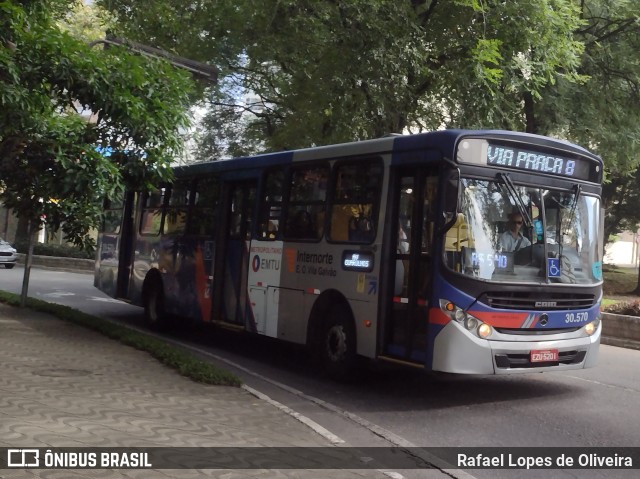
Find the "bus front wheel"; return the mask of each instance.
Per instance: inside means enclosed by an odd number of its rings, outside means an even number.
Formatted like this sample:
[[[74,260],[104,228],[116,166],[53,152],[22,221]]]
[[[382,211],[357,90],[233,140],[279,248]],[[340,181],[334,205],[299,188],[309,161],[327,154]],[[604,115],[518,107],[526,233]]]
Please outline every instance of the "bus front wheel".
[[[351,375],[355,370],[357,358],[356,351],[356,343],[355,328],[352,321],[347,313],[343,310],[332,310],[323,322],[319,338],[317,354],[323,370],[336,379],[344,379]]]

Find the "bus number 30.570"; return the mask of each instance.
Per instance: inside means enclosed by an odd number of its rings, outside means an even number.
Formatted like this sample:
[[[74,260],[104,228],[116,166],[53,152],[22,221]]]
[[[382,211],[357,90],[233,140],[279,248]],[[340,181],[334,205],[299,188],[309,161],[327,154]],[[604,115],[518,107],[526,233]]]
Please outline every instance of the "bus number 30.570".
[[[579,312],[577,313],[567,313],[565,316],[565,322],[568,323],[575,323],[584,322],[588,321],[588,312]]]

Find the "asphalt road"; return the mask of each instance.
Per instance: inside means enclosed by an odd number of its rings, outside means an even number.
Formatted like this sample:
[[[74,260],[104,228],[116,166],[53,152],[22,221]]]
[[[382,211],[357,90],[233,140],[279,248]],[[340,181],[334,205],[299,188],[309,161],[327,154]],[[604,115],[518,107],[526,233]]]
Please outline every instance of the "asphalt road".
[[[392,445],[412,445],[430,447],[640,447],[640,351],[601,345],[599,365],[593,369],[560,373],[531,374],[505,377],[483,377],[431,374],[383,365],[371,366],[350,384],[336,383],[318,375],[298,348],[250,337],[206,329],[180,334],[180,340],[209,358],[236,372],[250,385],[320,424],[350,444],[361,446]],[[31,275],[30,296],[74,307],[89,313],[141,326],[142,310],[108,298],[94,288],[92,275],[34,269]],[[479,478],[555,477],[560,478],[639,477],[638,469],[631,471],[596,470],[536,470],[473,470],[467,471]],[[18,267],[12,270],[0,270],[0,289],[16,292],[20,291],[23,269]]]

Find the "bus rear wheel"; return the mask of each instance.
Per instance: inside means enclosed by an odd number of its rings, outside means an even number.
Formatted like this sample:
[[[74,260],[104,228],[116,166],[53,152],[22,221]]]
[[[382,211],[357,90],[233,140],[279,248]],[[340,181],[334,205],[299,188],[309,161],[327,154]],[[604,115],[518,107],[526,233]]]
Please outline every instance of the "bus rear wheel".
[[[317,355],[323,369],[328,375],[336,379],[343,379],[347,378],[353,374],[356,368],[357,361],[355,328],[348,314],[343,310],[331,310],[328,317],[324,319],[319,337]]]
[[[148,288],[144,297],[144,315],[147,326],[154,329],[161,329],[165,327],[167,322],[166,314],[164,306],[164,296],[160,285],[154,284]]]

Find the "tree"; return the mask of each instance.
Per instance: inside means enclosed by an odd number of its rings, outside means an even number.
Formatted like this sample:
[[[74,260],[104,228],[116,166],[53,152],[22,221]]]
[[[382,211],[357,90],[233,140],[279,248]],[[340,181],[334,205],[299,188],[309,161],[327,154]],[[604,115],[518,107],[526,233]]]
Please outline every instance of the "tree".
[[[30,241],[44,216],[53,230],[61,228],[68,240],[88,249],[93,243],[86,233],[99,225],[103,198],[113,197],[127,187],[150,187],[160,178],[169,178],[170,162],[181,146],[178,129],[185,124],[190,80],[165,62],[130,54],[121,49],[97,50],[61,31],[55,22],[68,12],[71,1],[59,0],[18,1],[0,1],[0,191],[0,200],[30,224]],[[23,284],[23,303],[27,293],[32,247],[29,247]],[[92,121],[80,117],[80,112],[92,113]]]
[[[268,150],[285,149],[375,137],[408,129],[435,129],[445,126],[524,126],[525,118],[522,102],[523,92],[537,98],[546,85],[561,76],[574,81],[583,46],[570,35],[581,24],[573,0],[515,2],[464,0],[445,2],[434,0],[348,0],[325,1],[269,0],[262,2],[239,2],[231,0],[180,2],[141,0],[103,0],[98,2],[110,11],[124,35],[184,54],[195,54],[219,66],[223,75],[235,76],[245,90],[252,92],[261,100],[247,107],[232,91],[224,103],[247,109],[254,114],[251,128],[260,130]]]
[[[605,160],[607,186],[602,200],[607,211],[605,226],[607,238],[622,226],[634,226],[640,219],[640,197],[628,193],[634,190],[640,158],[640,63],[636,62],[640,44],[640,2],[629,0],[555,0],[551,1],[405,0],[266,0],[262,3],[215,0],[182,3],[164,0],[99,0],[117,18],[119,27],[129,35],[178,51],[195,53],[216,64],[246,90],[254,92],[260,99],[254,106],[238,101],[237,88],[224,101],[216,97],[215,105],[231,105],[254,113],[251,132],[261,131],[267,149],[285,149],[382,136],[391,132],[431,130],[443,127],[495,127],[549,135],[571,140],[599,154]]]
[[[105,37],[105,31],[112,29],[113,21],[105,10],[98,7],[92,3],[88,3],[84,0],[74,0],[69,2],[69,10],[59,17],[57,23],[59,27],[70,34],[75,38],[87,43],[95,42]]]
[[[637,60],[637,53],[640,48],[640,3],[624,0],[585,0],[580,3],[580,17],[583,23],[574,33],[575,38],[582,42],[585,48],[578,71],[585,80],[579,83],[566,82],[561,78],[554,84],[549,84],[530,113],[538,133],[559,136],[583,145],[601,156],[605,163],[606,182],[603,189],[603,205],[606,211],[604,229],[606,243],[618,233],[625,230],[636,230],[640,221],[640,66]],[[640,277],[635,293],[640,294]]]

